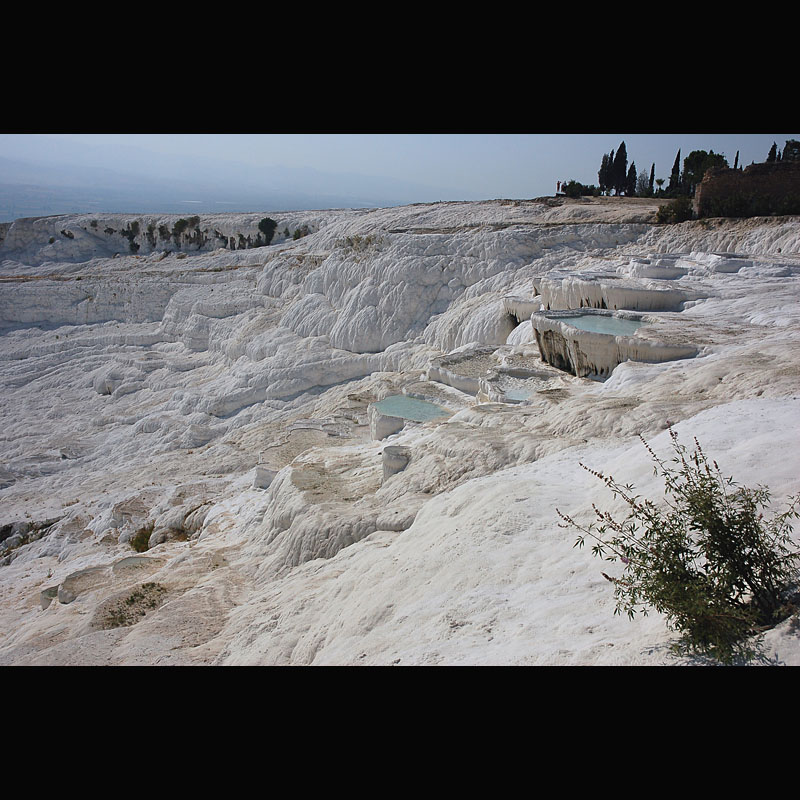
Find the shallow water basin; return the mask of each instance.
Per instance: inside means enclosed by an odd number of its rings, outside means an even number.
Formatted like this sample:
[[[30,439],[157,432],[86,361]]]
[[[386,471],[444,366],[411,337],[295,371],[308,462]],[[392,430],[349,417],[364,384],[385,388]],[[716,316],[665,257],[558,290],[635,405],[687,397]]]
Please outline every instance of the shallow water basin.
[[[449,411],[437,405],[427,401],[405,395],[392,395],[374,404],[376,410],[385,415],[419,422],[423,422],[451,415]]]
[[[510,401],[519,402],[529,399],[535,390],[528,388],[512,388],[505,391],[505,398]]]
[[[630,336],[645,323],[640,320],[634,320],[608,315],[585,314],[572,316],[559,316],[558,320],[585,331],[604,334]]]

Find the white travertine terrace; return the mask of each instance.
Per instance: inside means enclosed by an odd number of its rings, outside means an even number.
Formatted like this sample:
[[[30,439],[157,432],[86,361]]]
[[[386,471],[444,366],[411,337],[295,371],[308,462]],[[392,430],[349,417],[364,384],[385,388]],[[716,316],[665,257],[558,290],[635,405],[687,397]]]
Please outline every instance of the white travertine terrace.
[[[657,323],[659,319],[643,315],[605,312],[594,309],[584,309],[581,314],[615,318],[641,320],[645,325],[632,335],[616,335],[583,330],[571,324],[568,320],[575,317],[575,311],[549,312],[538,312],[531,317],[531,322],[542,359],[547,363],[581,377],[595,376],[608,377],[617,365],[626,361],[648,362],[655,363],[693,357],[697,354],[698,348],[690,344],[676,343],[647,337],[647,322]]]
[[[0,641],[1,665],[424,665],[671,665],[671,633],[658,613],[633,622],[614,614],[614,595],[597,562],[559,524],[556,507],[582,521],[592,520],[592,505],[621,510],[580,464],[603,470],[650,498],[663,496],[639,434],[661,455],[669,455],[668,420],[685,443],[696,436],[722,469],[744,485],[769,485],[776,509],[800,489],[800,219],[770,218],[655,225],[656,200],[548,198],[276,214],[277,236],[269,247],[252,247],[262,213],[200,216],[195,233],[164,237],[178,216],[75,215],[18,221],[0,230]],[[568,341],[555,309],[604,310],[625,309],[649,321],[632,336],[577,337],[576,363],[604,374],[602,382],[569,374],[542,361],[533,328]],[[454,413],[373,437],[374,403],[398,393],[422,396]],[[765,634],[768,654],[780,663],[800,665],[800,644],[790,620]]]
[[[592,274],[559,273],[555,272],[542,277],[540,284],[541,301],[545,310],[563,310],[585,308],[616,310],[625,309],[644,311],[670,311],[679,310],[682,303],[695,297],[685,289],[634,279],[628,279],[614,273],[599,272]]]
[[[372,404],[368,407],[370,434],[373,440],[382,440],[393,434],[403,429],[406,424],[406,419],[401,417],[384,414],[377,410],[376,406]]]

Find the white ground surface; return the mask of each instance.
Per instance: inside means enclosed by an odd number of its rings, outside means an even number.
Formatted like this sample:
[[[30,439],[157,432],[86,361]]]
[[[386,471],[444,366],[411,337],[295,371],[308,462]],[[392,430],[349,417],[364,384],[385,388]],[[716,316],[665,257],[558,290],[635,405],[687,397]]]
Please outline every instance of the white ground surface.
[[[688,444],[693,436],[740,484],[768,484],[778,509],[800,486],[800,219],[790,218],[653,225],[653,203],[603,200],[552,205],[534,202],[441,203],[371,211],[309,212],[291,225],[309,224],[311,235],[252,250],[115,256],[85,238],[74,249],[29,225],[0,246],[0,525],[56,521],[38,538],[0,552],[0,664],[358,665],[678,665],[668,649],[673,636],[658,613],[632,621],[614,614],[613,588],[600,574],[615,568],[574,547],[575,532],[561,528],[555,508],[589,521],[592,503],[614,509],[606,489],[578,466],[585,462],[655,498],[662,489],[637,433],[668,457],[667,420]],[[658,364],[622,363],[605,382],[574,378],[542,365],[527,322],[512,332],[503,298],[531,298],[547,274],[617,273],[630,285],[636,261],[677,254],[686,274],[670,280],[641,279],[643,286],[681,288],[694,298],[682,310],[657,314],[664,334],[697,344],[698,357]],[[543,371],[537,390],[526,404],[477,403],[476,397],[425,379],[426,367],[455,350],[480,345],[473,360],[457,361],[466,375],[505,364]],[[384,441],[370,441],[366,405],[401,390],[428,397],[455,412],[445,420],[410,426]],[[766,635],[767,654],[775,663],[800,665],[799,627],[791,619]],[[410,465],[382,484],[382,448],[391,443],[410,448]],[[146,529],[151,548],[132,561],[131,535]],[[258,462],[276,476],[267,490],[252,487]],[[731,255],[742,256],[738,272],[727,271]],[[237,229],[235,216],[214,224]],[[43,604],[42,591],[61,594]]]

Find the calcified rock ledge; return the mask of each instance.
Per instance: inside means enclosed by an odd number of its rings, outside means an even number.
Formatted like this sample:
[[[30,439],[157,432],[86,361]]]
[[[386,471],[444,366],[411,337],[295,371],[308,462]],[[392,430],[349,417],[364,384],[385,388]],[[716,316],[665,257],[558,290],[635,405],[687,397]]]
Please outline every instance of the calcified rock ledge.
[[[800,488],[800,221],[796,218],[717,220],[658,227],[652,200],[542,200],[423,204],[392,209],[273,213],[278,234],[270,246],[257,246],[259,213],[199,218],[175,236],[175,218],[79,215],[18,221],[5,229],[0,249],[0,581],[0,665],[671,664],[670,633],[658,613],[632,622],[616,615],[604,565],[573,546],[575,536],[559,527],[556,508],[588,522],[593,504],[614,510],[614,503],[579,463],[605,470],[648,496],[662,496],[638,433],[666,456],[668,420],[685,441],[696,435],[726,474],[747,485],[768,484],[777,506]],[[549,308],[604,308],[652,317],[617,354],[629,359],[656,341],[696,351],[692,357],[656,363],[591,355],[592,367],[608,366],[602,382],[570,374],[542,361],[531,320]],[[383,398],[402,393],[426,398],[454,413],[373,440],[370,409]],[[800,664],[800,645],[789,621],[767,634],[768,653],[777,663]]]
[[[658,317],[627,312],[617,313],[605,312],[594,309],[580,309],[580,316],[626,320],[641,322],[643,326],[632,335],[614,334],[583,330],[570,323],[575,319],[575,311],[541,312],[532,315],[531,323],[542,360],[551,365],[580,377],[608,377],[619,364],[628,361],[656,363],[694,357],[699,352],[696,346],[654,338],[653,329],[660,322]]]
[[[586,308],[618,310],[623,309],[635,309],[643,311],[666,311],[679,310],[683,303],[691,298],[685,289],[681,290],[670,285],[650,280],[636,279],[641,271],[639,262],[633,261],[630,268],[633,279],[622,277],[615,273],[602,272],[585,275],[570,273],[560,274],[556,272],[542,278],[540,288],[542,306],[547,310],[564,310]]]

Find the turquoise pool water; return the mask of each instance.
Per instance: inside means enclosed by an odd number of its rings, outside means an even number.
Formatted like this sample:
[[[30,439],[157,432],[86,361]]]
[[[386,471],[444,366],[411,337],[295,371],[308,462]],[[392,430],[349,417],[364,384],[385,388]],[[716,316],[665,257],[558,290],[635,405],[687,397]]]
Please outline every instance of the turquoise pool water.
[[[533,389],[517,388],[505,391],[505,397],[510,400],[519,401],[523,401],[530,398]]]
[[[598,333],[616,335],[631,335],[645,323],[641,321],[637,321],[611,316],[587,314],[568,317],[558,317],[559,321],[565,322],[579,329]]]
[[[394,395],[385,398],[375,404],[376,409],[383,414],[418,422],[423,422],[449,415],[449,411],[433,403],[404,395]]]

